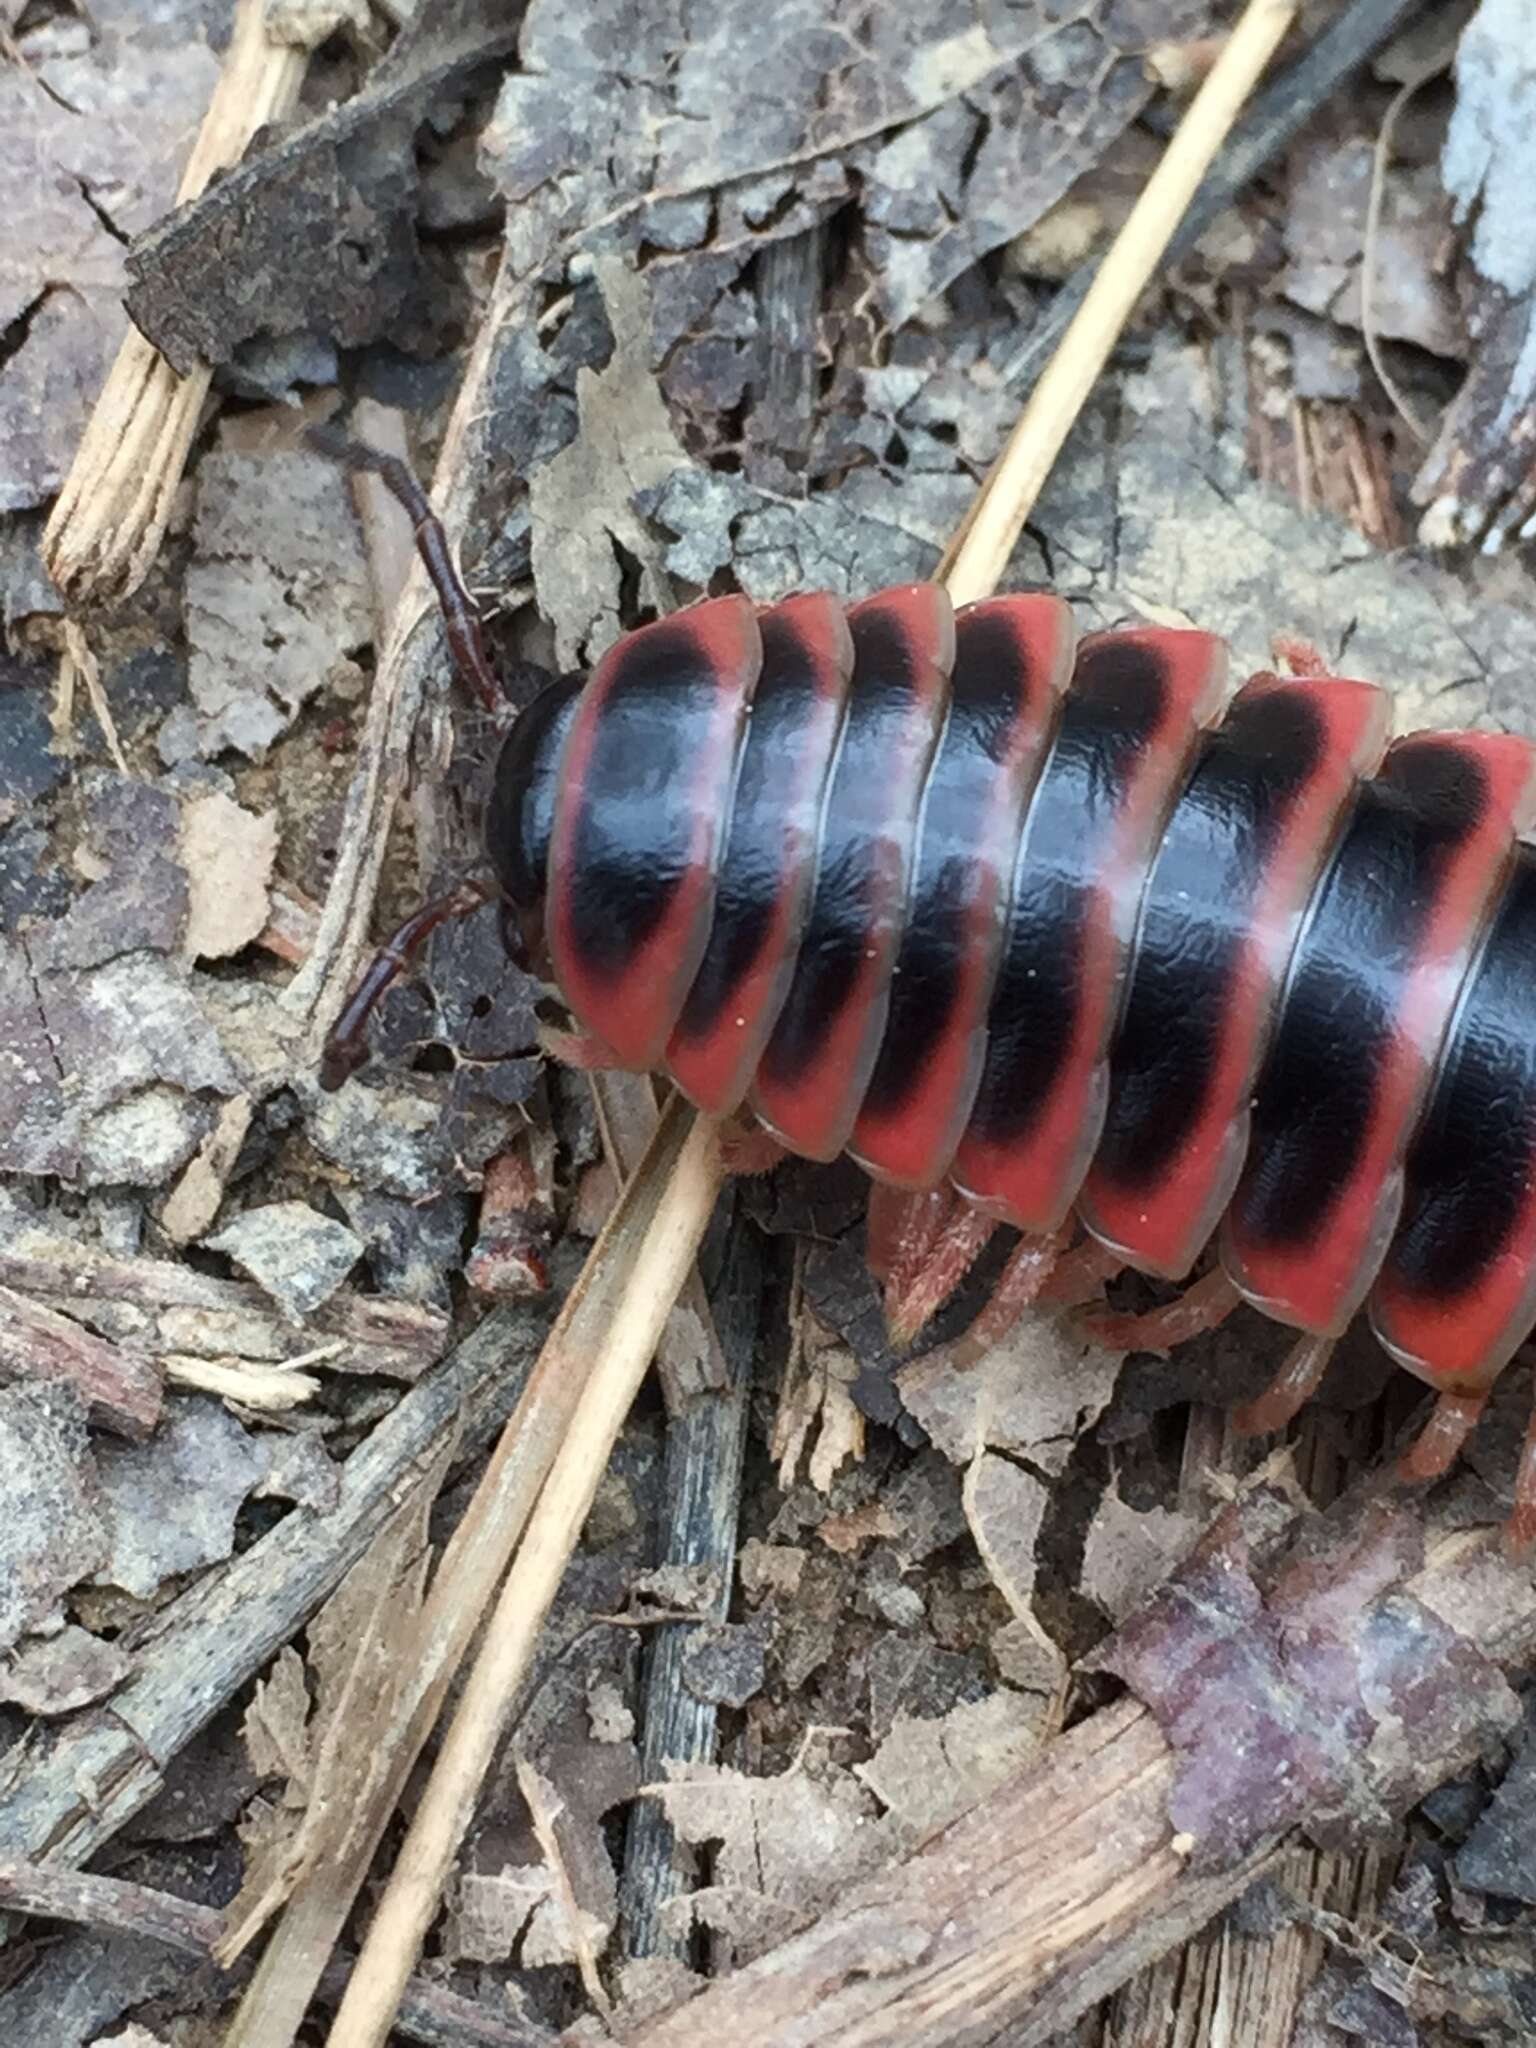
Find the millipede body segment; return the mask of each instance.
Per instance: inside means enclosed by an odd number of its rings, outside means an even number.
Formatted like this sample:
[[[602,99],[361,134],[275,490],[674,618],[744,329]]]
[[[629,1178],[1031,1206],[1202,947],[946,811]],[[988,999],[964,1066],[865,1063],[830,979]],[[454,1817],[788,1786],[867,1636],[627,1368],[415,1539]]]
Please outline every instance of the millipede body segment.
[[[1003,596],[954,613],[938,585],[892,588],[849,608],[816,593],[758,610],[742,597],[712,599],[618,641],[586,681],[552,685],[505,743],[488,820],[490,858],[528,951],[557,984],[599,1060],[666,1071],[710,1115],[749,1112],[793,1153],[824,1160],[846,1151],[896,1189],[944,1186],[1032,1235],[1060,1234],[1074,1216],[1130,1267],[1178,1279],[1214,1237],[1231,1286],[1272,1318],[1328,1339],[1363,1303],[1397,1360],[1449,1396],[1482,1393],[1536,1320],[1536,853],[1518,842],[1533,817],[1533,748],[1508,734],[1433,732],[1389,742],[1390,700],[1375,684],[1332,677],[1253,677],[1227,701],[1225,647],[1204,632],[1139,628],[1076,639],[1068,606],[1050,595]]]

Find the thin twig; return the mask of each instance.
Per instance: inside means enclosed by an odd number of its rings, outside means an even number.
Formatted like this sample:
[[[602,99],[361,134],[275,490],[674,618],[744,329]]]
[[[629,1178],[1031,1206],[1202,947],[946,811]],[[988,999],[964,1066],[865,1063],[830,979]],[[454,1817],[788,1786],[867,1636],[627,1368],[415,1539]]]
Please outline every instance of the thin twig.
[[[1427,83],[1446,69],[1450,56],[1441,50],[1403,84],[1388,108],[1374,147],[1360,275],[1362,335],[1369,360],[1377,378],[1404,425],[1424,448],[1434,436],[1430,424],[1418,414],[1384,360],[1376,311],[1379,259],[1378,245],[1385,192],[1385,180],[1398,120],[1408,104]]]
[[[45,562],[58,588],[74,603],[128,595],[143,581],[157,553],[209,389],[213,372],[201,367],[181,377],[135,327],[123,339],[45,530],[42,545]],[[308,50],[268,39],[266,0],[240,0],[225,65],[177,190],[178,205],[198,196],[218,172],[238,163],[257,131],[295,108],[308,60]]]
[[[1297,12],[1297,0],[1250,0],[1211,71],[1192,102],[1039,381],[966,525],[941,562],[939,574],[959,604],[993,591],[1062,446],[1216,154]]]
[[[564,1808],[553,1788],[525,1756],[516,1757],[516,1780],[529,1812],[532,1828],[552,1880],[554,1897],[566,1921],[566,1936],[575,1957],[583,1986],[592,2005],[606,2020],[612,2016],[612,2006],[598,1973],[596,1950],[578,1903],[558,1834],[558,1820]]]

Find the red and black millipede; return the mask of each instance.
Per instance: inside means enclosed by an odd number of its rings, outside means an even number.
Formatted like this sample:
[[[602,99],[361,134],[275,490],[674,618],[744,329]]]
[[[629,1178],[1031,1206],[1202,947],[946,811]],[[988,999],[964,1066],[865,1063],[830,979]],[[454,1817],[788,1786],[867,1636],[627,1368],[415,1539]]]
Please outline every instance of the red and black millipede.
[[[1122,1266],[1178,1280],[1212,1247],[1218,1264],[1170,1309],[1101,1326],[1124,1342],[1170,1341],[1216,1320],[1241,1298],[1303,1334],[1274,1387],[1246,1413],[1249,1427],[1276,1428],[1318,1383],[1333,1344],[1363,1305],[1388,1352],[1440,1396],[1405,1470],[1424,1478],[1448,1465],[1536,1316],[1536,850],[1520,839],[1536,817],[1536,748],[1511,734],[1427,731],[1389,743],[1390,701],[1377,685],[1324,675],[1256,676],[1227,700],[1225,647],[1202,632],[1143,627],[1076,638],[1069,607],[1051,595],[998,596],[955,612],[939,585],[892,588],[848,607],[820,592],[759,609],[742,596],[710,599],[620,639],[589,676],[552,683],[505,739],[487,812],[487,842],[511,943],[560,990],[591,1063],[664,1071],[708,1115],[743,1115],[792,1153],[824,1161],[847,1151],[875,1177],[872,1264],[918,1243],[929,1305],[959,1277],[997,1219],[1023,1231],[990,1322]],[[495,686],[450,566],[431,563],[431,521],[417,488],[413,510],[463,670],[484,696]],[[329,1049],[330,1084],[357,1064],[366,1008],[403,955],[398,944],[348,1005]],[[1536,1429],[1521,1466],[1513,1539],[1536,1537]],[[329,441],[343,459],[387,471],[386,459]]]

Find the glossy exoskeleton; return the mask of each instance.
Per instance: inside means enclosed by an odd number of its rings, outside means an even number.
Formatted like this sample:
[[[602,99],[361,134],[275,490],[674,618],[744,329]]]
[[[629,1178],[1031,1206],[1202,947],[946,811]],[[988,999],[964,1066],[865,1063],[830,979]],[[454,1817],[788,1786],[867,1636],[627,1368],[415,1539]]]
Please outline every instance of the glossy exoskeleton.
[[[1423,1478],[1447,1465],[1536,1316],[1536,854],[1520,837],[1536,815],[1536,753],[1522,737],[1476,732],[1421,732],[1389,744],[1390,699],[1377,684],[1319,674],[1254,676],[1228,698],[1225,647],[1206,633],[1147,627],[1077,638],[1068,606],[1049,594],[997,597],[955,612],[938,585],[889,589],[852,606],[812,592],[760,609],[741,596],[711,599],[620,639],[590,675],[552,684],[504,741],[488,811],[487,852],[528,962],[553,982],[578,1023],[577,1058],[666,1074],[710,1116],[743,1116],[788,1152],[823,1161],[849,1151],[875,1178],[870,1253],[908,1330],[953,1286],[999,1219],[1023,1232],[987,1324],[991,1334],[1030,1297],[1070,1298],[1120,1266],[1182,1279],[1212,1247],[1216,1266],[1170,1309],[1099,1326],[1122,1343],[1168,1342],[1219,1320],[1240,1298],[1303,1333],[1274,1386],[1243,1419],[1273,1429],[1316,1387],[1335,1341],[1363,1305],[1388,1352],[1440,1395],[1406,1470]],[[1536,1453],[1527,1447],[1513,1535],[1536,1534]],[[331,1079],[355,1062],[366,984],[339,1029]]]

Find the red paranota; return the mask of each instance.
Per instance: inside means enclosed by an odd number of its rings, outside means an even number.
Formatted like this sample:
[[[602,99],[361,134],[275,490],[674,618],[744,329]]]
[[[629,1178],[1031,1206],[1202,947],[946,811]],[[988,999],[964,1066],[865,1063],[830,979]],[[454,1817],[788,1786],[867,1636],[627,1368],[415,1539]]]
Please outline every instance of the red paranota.
[[[1165,1345],[1218,1322],[1241,1299],[1304,1334],[1244,1426],[1275,1429],[1316,1389],[1334,1343],[1363,1305],[1387,1351],[1440,1397],[1403,1471],[1426,1479],[1450,1464],[1536,1314],[1536,851],[1520,839],[1536,818],[1536,747],[1513,734],[1423,731],[1389,743],[1390,698],[1377,684],[1328,675],[1254,676],[1228,698],[1226,648],[1203,632],[1141,627],[1077,638],[1069,607],[1053,595],[1000,596],[955,611],[939,585],[917,583],[848,606],[816,592],[760,609],[740,595],[708,600],[620,639],[590,675],[554,682],[517,719],[500,754],[485,828],[509,945],[556,986],[580,1027],[566,1049],[585,1064],[663,1071],[709,1116],[740,1118],[785,1152],[824,1161],[848,1151],[873,1177],[869,1257],[908,1336],[952,1289],[1000,1220],[1024,1233],[976,1336],[992,1341],[1030,1299],[1084,1299],[1122,1267],[1180,1280],[1213,1248],[1217,1265],[1168,1309],[1098,1323],[1107,1342]],[[487,704],[497,695],[476,619],[419,485],[391,459],[327,435],[327,452],[384,476],[412,512],[458,668]],[[485,899],[471,888],[417,913],[362,980],[327,1047],[327,1086],[358,1065],[366,1011],[432,925]],[[1509,1534],[1518,1547],[1536,1541],[1536,1418]]]

